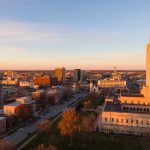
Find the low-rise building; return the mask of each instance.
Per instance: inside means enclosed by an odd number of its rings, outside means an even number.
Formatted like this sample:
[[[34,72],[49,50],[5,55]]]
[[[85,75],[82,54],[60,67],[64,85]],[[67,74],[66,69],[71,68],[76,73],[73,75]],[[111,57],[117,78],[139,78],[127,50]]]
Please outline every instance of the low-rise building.
[[[19,83],[20,87],[28,87],[33,88],[34,86],[34,82],[30,81],[20,81]]]
[[[3,113],[7,116],[15,115],[16,114],[15,110],[16,112],[16,108],[23,104],[28,105],[31,109],[33,114],[35,114],[36,110],[36,101],[35,100],[31,100],[31,98],[29,97],[23,97],[16,99],[16,102],[10,103],[6,105],[3,106]]]

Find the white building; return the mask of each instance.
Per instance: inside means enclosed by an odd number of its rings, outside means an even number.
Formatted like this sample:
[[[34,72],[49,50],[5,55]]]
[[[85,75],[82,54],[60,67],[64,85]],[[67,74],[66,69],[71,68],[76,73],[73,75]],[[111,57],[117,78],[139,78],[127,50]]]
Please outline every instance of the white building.
[[[34,86],[34,82],[30,81],[20,81],[19,83],[20,87],[28,87],[33,88]]]
[[[137,135],[150,136],[150,42],[147,46],[146,63],[146,84],[141,91],[141,94],[137,95],[121,95],[118,99],[116,98],[106,98],[103,108],[99,115],[98,120],[98,124],[100,131],[104,132],[124,134],[130,134]]]
[[[103,80],[98,80],[98,86],[101,87],[108,88],[111,87],[109,88],[122,87],[126,87],[126,81],[121,79],[121,74],[120,73],[116,71],[116,68],[112,74],[112,77],[107,79],[107,78]]]

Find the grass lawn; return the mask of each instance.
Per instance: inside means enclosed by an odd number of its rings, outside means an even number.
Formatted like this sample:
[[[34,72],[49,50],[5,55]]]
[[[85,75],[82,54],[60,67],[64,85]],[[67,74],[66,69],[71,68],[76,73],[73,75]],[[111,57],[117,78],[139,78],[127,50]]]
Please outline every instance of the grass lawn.
[[[29,144],[25,149],[26,150],[31,150],[36,147],[38,146],[36,145],[43,143],[46,145],[50,144],[50,141],[55,144],[58,149],[59,150],[150,150],[150,139],[145,139],[141,137],[127,136],[116,135],[112,136],[98,133],[93,133],[88,137],[93,137],[91,138],[86,138],[89,140],[85,143],[87,143],[85,147],[82,146],[83,142],[83,138],[81,134],[79,135],[75,135],[73,139],[73,141],[74,147],[72,148],[69,147],[70,138],[68,137],[61,137],[57,128],[57,121],[52,125],[51,129],[47,135],[40,135]]]

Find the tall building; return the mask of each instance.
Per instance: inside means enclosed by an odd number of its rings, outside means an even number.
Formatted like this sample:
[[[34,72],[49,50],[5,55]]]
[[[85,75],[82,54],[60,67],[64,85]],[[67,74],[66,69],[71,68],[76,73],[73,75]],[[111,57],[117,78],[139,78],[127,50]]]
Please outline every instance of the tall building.
[[[63,67],[61,68],[56,68],[54,72],[55,72],[55,76],[57,77],[59,83],[64,83],[65,81],[65,68]]]
[[[146,84],[141,91],[141,93],[139,94],[125,95],[121,95],[118,99],[117,97],[111,98],[107,97],[103,106],[102,110],[99,115],[98,122],[98,124],[100,131],[105,132],[111,133],[128,134],[139,135],[146,136],[150,136],[150,44],[149,42],[147,46],[146,61]]]
[[[73,81],[77,82],[81,80],[81,70],[79,69],[75,69],[74,72],[73,77]]]

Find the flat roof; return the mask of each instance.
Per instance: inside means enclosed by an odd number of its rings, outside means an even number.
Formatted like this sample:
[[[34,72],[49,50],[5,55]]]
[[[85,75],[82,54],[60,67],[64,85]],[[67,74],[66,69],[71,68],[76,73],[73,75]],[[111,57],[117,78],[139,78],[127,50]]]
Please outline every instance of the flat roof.
[[[108,101],[107,100],[104,110],[106,112],[121,112],[122,111],[121,108],[121,104],[120,103],[114,104],[114,102]]]
[[[6,105],[3,106],[19,106],[21,104],[18,102],[12,102],[14,103],[10,103]]]
[[[149,114],[150,116],[150,112],[146,112],[132,111],[128,111],[122,110],[121,105],[121,104],[116,102],[116,103],[111,101],[107,101],[105,107],[103,111],[106,112],[116,112],[120,113],[118,112],[122,113],[126,113],[139,114]]]

